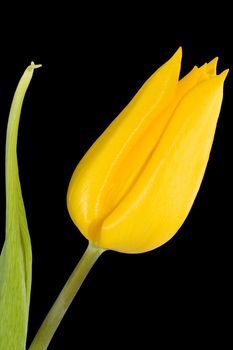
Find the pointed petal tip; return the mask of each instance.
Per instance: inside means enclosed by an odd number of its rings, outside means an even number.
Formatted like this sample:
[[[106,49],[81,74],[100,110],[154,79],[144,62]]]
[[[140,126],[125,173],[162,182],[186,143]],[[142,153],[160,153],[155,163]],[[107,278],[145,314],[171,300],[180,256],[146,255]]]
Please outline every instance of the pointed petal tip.
[[[219,57],[217,56],[211,60],[208,64],[216,64],[216,66],[219,59]]]
[[[178,49],[173,55],[167,62],[169,65],[173,65],[179,67],[179,70],[181,66],[182,54],[182,49],[180,46]]]
[[[219,58],[217,55],[211,62],[216,62],[216,66],[217,65]]]
[[[219,57],[216,57],[210,61],[207,66],[207,71],[210,76],[215,76],[217,71],[217,65]]]
[[[182,50],[183,52],[182,47],[183,46],[179,46],[179,49],[178,47],[177,52],[180,52],[182,55]]]
[[[221,73],[217,75],[212,76],[209,80],[213,82],[214,86],[221,88],[222,88],[229,71],[229,69],[224,70],[222,73]]]
[[[220,87],[221,88],[223,87],[224,83],[229,71],[229,69],[227,69],[225,70],[221,73],[212,77],[211,78],[212,81],[215,81],[216,86]]]
[[[224,70],[219,76],[219,78],[220,76],[223,82],[224,82],[229,72],[229,69]]]
[[[176,51],[174,55],[172,56],[175,57],[176,57],[180,59],[181,61],[183,51],[181,45]]]

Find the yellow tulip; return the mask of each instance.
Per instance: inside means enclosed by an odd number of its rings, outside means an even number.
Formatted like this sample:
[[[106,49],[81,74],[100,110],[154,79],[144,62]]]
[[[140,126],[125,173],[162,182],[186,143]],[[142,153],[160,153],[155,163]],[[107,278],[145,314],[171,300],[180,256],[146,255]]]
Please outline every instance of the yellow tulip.
[[[192,71],[179,81],[182,52],[180,47],[173,57],[155,72],[142,87],[132,100],[96,141],[88,151],[75,169],[68,188],[67,201],[68,210],[73,221],[82,233],[94,246],[129,253],[139,253],[151,250],[167,242],[178,230],[188,215],[201,184],[208,161],[223,97],[223,86],[228,70],[219,75],[216,74],[217,58],[199,68],[195,67]]]

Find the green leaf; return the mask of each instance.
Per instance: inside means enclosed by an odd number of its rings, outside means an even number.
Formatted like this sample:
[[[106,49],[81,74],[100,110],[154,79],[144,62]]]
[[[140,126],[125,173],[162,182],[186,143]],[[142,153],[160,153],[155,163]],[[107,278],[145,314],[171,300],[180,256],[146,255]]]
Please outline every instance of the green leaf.
[[[17,151],[17,145],[18,127],[23,100],[33,74],[34,69],[40,66],[32,63],[25,71],[21,78],[14,95],[9,116],[7,131],[6,146],[5,171],[6,181],[6,233],[4,245],[0,257],[0,350],[24,350],[26,345],[27,330],[28,322],[31,282],[32,256],[30,239],[18,172]]]

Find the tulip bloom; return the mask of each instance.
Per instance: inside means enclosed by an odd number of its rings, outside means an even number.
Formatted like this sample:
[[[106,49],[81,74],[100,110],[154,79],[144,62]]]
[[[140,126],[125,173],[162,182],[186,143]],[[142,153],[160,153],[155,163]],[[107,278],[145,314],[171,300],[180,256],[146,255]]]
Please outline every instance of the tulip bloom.
[[[167,242],[178,230],[188,215],[201,184],[208,161],[223,97],[223,85],[227,71],[217,76],[216,71],[217,58],[199,68],[196,67],[182,79],[179,80],[182,52],[181,47],[171,59],[158,69],[146,82],[128,105],[103,133],[91,147],[75,169],[68,188],[67,200],[68,210],[73,221],[85,237],[97,247],[129,253],[139,253],[151,250]]]

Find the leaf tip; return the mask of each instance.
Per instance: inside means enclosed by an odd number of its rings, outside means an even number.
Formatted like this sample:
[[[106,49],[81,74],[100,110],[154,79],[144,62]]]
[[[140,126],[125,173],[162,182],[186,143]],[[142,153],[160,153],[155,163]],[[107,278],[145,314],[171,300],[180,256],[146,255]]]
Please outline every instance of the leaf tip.
[[[31,63],[28,67],[28,70],[31,70],[29,71],[42,67],[42,64],[35,64],[32,60]]]

